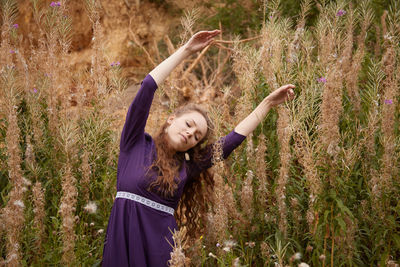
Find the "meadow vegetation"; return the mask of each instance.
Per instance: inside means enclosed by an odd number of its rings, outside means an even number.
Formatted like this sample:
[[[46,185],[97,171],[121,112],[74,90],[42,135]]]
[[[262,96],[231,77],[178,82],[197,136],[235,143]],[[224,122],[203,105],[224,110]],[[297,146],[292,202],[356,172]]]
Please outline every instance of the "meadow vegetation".
[[[149,69],[170,54],[191,35],[204,27],[222,28],[222,34],[212,45],[180,65],[156,93],[157,105],[153,105],[146,131],[154,134],[160,124],[175,107],[191,101],[206,104],[214,123],[215,139],[226,134],[273,90],[284,84],[296,84],[294,100],[271,111],[265,120],[225,162],[217,162],[213,168],[215,187],[209,202],[207,214],[201,218],[203,227],[195,239],[186,238],[184,225],[174,234],[175,246],[171,261],[171,266],[315,266],[399,266],[400,256],[400,104],[399,76],[400,70],[400,7],[397,1],[319,1],[303,0],[297,7],[292,0],[287,2],[290,9],[285,9],[285,1],[235,1],[231,0],[214,5],[205,0],[202,8],[184,10],[178,40],[166,38],[151,48],[136,43]],[[71,44],[72,30],[67,1],[52,2],[31,0],[33,15],[38,28],[37,35],[21,36],[16,19],[18,15],[18,2],[14,0],[1,0],[0,83],[0,265],[15,266],[83,265],[96,267],[100,264],[105,233],[116,190],[116,173],[121,127],[115,127],[116,118],[109,110],[110,96],[121,97],[128,86],[127,78],[118,59],[110,60],[104,56],[103,31],[100,16],[101,6],[97,0],[86,0],[86,10],[93,28],[91,67],[85,71],[75,72],[67,62]],[[232,19],[226,11],[231,8],[239,14]],[[207,8],[217,14],[210,17]],[[23,45],[23,39],[28,39],[30,45]],[[237,19],[247,20],[243,25]]]

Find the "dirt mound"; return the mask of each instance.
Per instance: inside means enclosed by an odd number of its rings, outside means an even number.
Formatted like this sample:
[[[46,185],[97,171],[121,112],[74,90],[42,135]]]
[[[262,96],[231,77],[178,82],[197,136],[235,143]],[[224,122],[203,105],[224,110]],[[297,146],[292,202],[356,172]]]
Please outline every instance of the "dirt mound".
[[[128,88],[123,92],[114,92],[105,97],[105,110],[115,118],[115,129],[122,128],[127,109],[138,89],[138,84],[151,69],[153,65],[149,61],[141,46],[145,48],[156,59],[156,44],[165,37],[172,27],[176,27],[180,22],[179,17],[169,14],[164,7],[147,1],[125,0],[114,1],[102,0],[100,4],[100,22],[103,32],[102,41],[105,61],[108,63],[120,61],[124,76],[128,78]],[[93,47],[93,27],[85,5],[85,1],[66,1],[68,13],[72,20],[72,39],[68,61],[73,72],[78,73],[91,70],[92,59],[94,52]],[[40,31],[34,17],[32,1],[18,1],[18,16],[17,20],[19,33],[22,37],[23,46],[28,50],[32,44],[39,35]],[[70,95],[76,92],[76,88],[70,88],[68,92],[57,92],[61,95]],[[43,1],[41,8],[45,9],[52,8],[49,1]],[[76,109],[76,103],[72,100],[70,110]],[[95,88],[84,88],[87,94]],[[160,107],[159,99],[155,98],[155,105]]]
[[[120,61],[122,66],[127,70],[133,81],[139,81],[151,66],[148,66],[147,57],[142,50],[133,40],[133,34],[138,42],[150,51],[153,51],[152,47],[167,34],[171,26],[179,23],[179,18],[169,15],[167,11],[162,7],[150,2],[126,0],[122,1],[115,1],[101,0],[100,22],[103,28],[104,34],[104,55],[108,62]],[[72,20],[72,39],[69,62],[73,67],[72,71],[78,71],[89,68],[91,63],[93,30],[85,5],[85,1],[67,1],[67,9]],[[20,1],[18,8],[19,14],[17,22],[19,25],[19,30],[23,37],[24,45],[29,46],[29,36],[38,36],[39,30],[33,15],[33,7],[31,1]],[[45,8],[51,8],[49,2],[42,7]]]

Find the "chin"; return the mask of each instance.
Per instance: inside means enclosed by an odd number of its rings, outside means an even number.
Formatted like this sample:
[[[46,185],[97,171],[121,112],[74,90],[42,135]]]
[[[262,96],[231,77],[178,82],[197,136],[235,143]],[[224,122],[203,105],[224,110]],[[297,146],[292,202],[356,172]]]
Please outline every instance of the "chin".
[[[190,149],[185,147],[180,147],[176,150],[179,152],[185,152]]]
[[[183,152],[184,151],[182,147],[182,144],[180,138],[171,138],[171,136],[167,136],[169,137],[168,144],[168,146],[174,150],[179,152]]]

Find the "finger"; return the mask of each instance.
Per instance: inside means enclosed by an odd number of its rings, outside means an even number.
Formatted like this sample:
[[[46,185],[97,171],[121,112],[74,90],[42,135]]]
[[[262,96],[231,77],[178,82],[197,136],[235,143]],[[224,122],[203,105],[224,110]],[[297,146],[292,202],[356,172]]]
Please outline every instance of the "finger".
[[[213,38],[219,34],[220,34],[220,32],[218,29],[217,32],[213,31],[214,32],[209,32],[209,36],[208,34],[207,39],[209,39]]]
[[[295,88],[295,85],[291,84],[287,84],[281,87],[285,88]]]
[[[195,34],[195,36],[199,36],[203,37],[208,36],[215,36],[217,35],[222,31],[218,30],[214,30],[212,31],[200,31]]]
[[[295,88],[295,86],[291,84],[286,84],[288,85],[281,86],[279,89],[280,92],[286,92],[290,89]]]
[[[295,94],[293,90],[291,89],[290,89],[287,91],[288,99],[291,100],[295,97]]]
[[[193,37],[198,38],[204,38],[208,36],[210,34],[206,31],[199,31],[201,32],[197,32],[196,35],[195,33]]]
[[[212,31],[208,31],[209,34],[217,35],[217,34],[221,33],[221,30],[214,30]]]

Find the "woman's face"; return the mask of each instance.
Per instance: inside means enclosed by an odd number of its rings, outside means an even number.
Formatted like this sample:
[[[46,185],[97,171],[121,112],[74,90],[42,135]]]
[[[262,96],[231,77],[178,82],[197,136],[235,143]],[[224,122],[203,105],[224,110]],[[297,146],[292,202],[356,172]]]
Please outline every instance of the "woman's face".
[[[205,136],[208,128],[206,119],[204,118],[202,114],[196,111],[191,111],[193,112],[185,113],[178,117],[174,115],[170,116],[167,121],[169,125],[166,130],[167,132],[167,138],[169,143],[173,149],[180,152],[184,152],[197,145]]]

